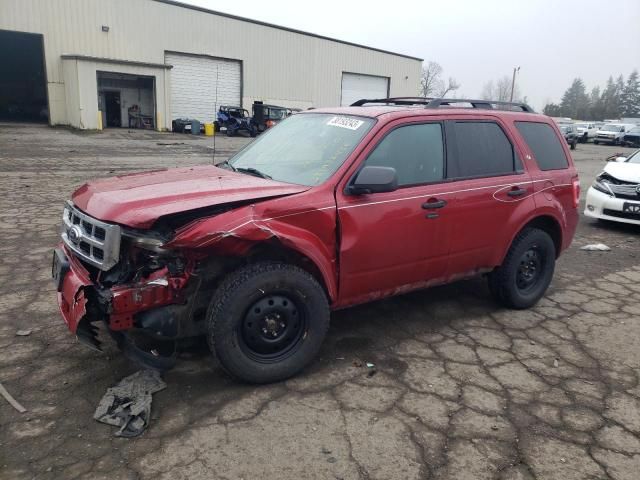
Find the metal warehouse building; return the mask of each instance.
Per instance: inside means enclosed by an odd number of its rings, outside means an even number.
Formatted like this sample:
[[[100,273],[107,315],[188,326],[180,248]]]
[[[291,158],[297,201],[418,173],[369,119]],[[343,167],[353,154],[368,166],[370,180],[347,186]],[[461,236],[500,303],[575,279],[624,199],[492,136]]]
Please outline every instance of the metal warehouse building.
[[[212,122],[218,105],[242,105],[249,110],[255,100],[295,108],[346,105],[362,97],[413,96],[417,94],[422,60],[313,34],[165,0],[0,0],[0,118],[48,121],[52,125],[69,125],[82,129],[97,129],[101,123],[105,126],[128,126],[131,119],[143,119],[145,128],[170,129],[172,119],[188,117]]]

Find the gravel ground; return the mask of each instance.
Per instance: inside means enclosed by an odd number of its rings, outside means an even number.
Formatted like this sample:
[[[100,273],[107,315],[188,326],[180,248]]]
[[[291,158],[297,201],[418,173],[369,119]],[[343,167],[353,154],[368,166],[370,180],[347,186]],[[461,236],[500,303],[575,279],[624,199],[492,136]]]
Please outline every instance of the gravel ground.
[[[258,387],[239,384],[228,379],[206,351],[196,351],[165,376],[168,388],[154,396],[152,423],[143,436],[133,440],[114,438],[112,428],[92,420],[93,409],[107,388],[137,369],[109,345],[103,355],[84,348],[69,334],[58,313],[50,273],[51,249],[57,241],[62,204],[72,190],[88,179],[141,170],[212,162],[211,138],[118,130],[89,134],[37,126],[0,124],[0,352],[0,381],[29,411],[20,415],[0,398],[0,478],[5,479],[346,479],[606,479],[637,479],[640,468],[640,228],[581,220],[573,246],[558,262],[555,279],[546,297],[531,311],[509,311],[491,302],[485,283],[478,279],[414,293],[335,313],[321,356],[309,369],[288,382]],[[626,149],[580,144],[573,155],[582,178],[583,195],[609,154]],[[250,139],[219,137],[217,160],[222,160]],[[599,241],[612,247],[611,252],[583,252],[578,247]],[[363,362],[375,362],[377,374],[369,378]],[[32,329],[29,336],[15,336],[18,329]]]

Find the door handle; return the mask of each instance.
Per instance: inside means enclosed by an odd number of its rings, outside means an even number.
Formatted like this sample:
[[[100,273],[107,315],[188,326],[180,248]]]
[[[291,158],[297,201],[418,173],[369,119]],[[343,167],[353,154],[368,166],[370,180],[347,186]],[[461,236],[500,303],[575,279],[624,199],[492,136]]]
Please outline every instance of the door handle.
[[[430,199],[429,201],[425,202],[422,206],[423,209],[439,209],[445,207],[448,203],[444,200]]]
[[[514,188],[507,193],[508,196],[513,197],[518,197],[523,195],[527,193],[527,190],[522,188]]]

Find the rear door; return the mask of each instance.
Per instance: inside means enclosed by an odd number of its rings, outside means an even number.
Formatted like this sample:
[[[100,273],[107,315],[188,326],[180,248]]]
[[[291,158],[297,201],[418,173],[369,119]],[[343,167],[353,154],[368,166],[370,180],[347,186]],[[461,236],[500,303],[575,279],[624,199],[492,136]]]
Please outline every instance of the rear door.
[[[533,159],[532,166],[529,170],[534,185],[536,207],[542,213],[551,214],[563,223],[564,239],[570,239],[573,235],[578,219],[577,209],[579,196],[579,183],[576,170],[571,161],[570,153],[563,139],[556,133],[556,129],[546,122],[517,121],[513,123],[524,141],[525,154],[527,158]]]
[[[447,210],[440,194],[448,189],[444,179],[445,172],[444,123],[430,116],[430,119],[392,122],[380,131],[365,150],[351,172],[339,185],[336,192],[340,233],[340,303],[344,305],[356,303],[413,288],[418,284],[441,281],[446,273],[448,242]],[[358,169],[365,165],[394,167],[398,175],[399,189],[393,192],[358,195],[346,194],[345,189]]]
[[[497,118],[485,117],[486,119],[471,119],[451,120],[446,123],[449,152],[448,177],[452,198],[447,207],[447,215],[452,226],[450,242],[448,275],[451,279],[492,268],[500,262],[505,248],[519,224],[535,207],[533,196],[534,192],[530,176],[524,169],[519,148],[509,135],[507,126]]]

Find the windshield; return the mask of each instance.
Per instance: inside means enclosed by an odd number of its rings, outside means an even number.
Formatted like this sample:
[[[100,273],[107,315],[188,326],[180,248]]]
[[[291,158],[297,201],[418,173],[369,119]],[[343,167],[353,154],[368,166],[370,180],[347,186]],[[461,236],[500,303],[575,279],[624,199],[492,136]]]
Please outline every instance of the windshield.
[[[567,126],[565,126],[561,125],[560,128],[563,133],[566,133],[570,131],[570,128]]]
[[[635,152],[627,158],[626,162],[630,163],[639,164],[640,164],[640,150],[636,150],[636,152]]]
[[[619,125],[605,125],[600,129],[603,131],[616,132],[620,132],[622,131],[622,127]]]
[[[374,124],[374,120],[369,118],[329,114],[302,114],[291,116],[263,134],[255,141],[242,150],[228,162],[235,168],[240,169],[253,168],[278,181],[313,186],[323,182],[335,172]]]

